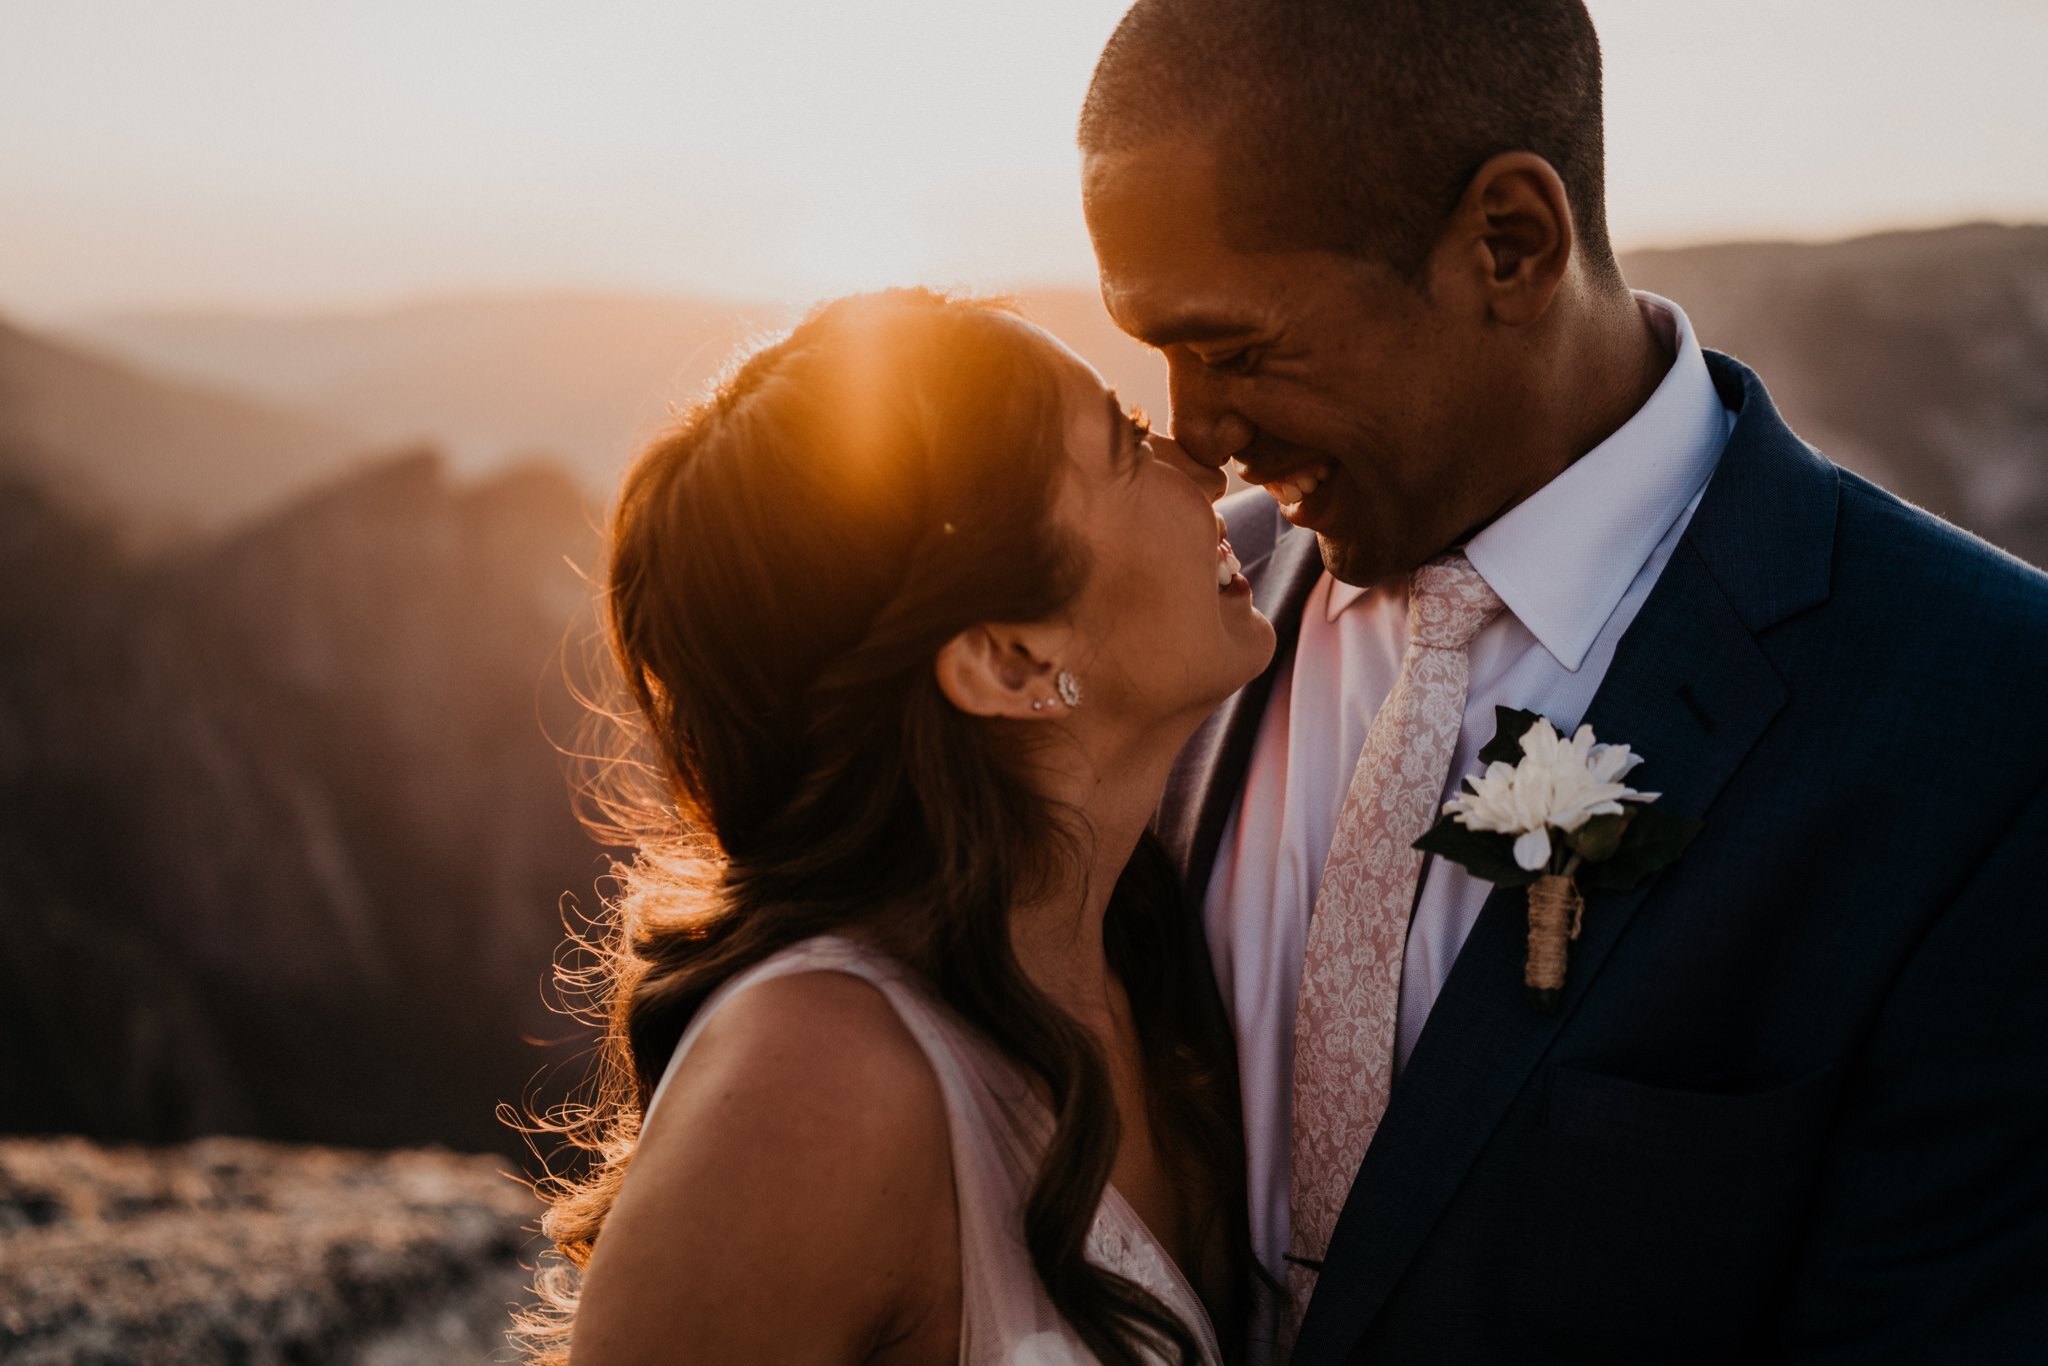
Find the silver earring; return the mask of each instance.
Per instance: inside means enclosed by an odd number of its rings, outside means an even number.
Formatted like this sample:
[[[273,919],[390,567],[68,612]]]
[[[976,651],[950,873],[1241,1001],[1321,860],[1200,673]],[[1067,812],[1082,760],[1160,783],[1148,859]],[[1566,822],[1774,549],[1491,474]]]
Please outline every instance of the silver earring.
[[[1042,711],[1056,703],[1063,705],[1070,710],[1079,706],[1082,700],[1082,691],[1077,679],[1070,671],[1062,670],[1057,673],[1055,680],[1056,697],[1036,699],[1031,704],[1033,711]]]

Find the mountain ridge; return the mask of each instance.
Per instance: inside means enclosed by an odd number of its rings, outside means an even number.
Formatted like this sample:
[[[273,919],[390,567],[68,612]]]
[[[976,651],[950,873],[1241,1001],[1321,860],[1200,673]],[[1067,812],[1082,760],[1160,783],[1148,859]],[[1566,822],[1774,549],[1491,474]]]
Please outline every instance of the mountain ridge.
[[[108,357],[0,320],[0,464],[33,479],[74,511],[111,522],[130,543],[149,547],[224,529],[302,486],[309,471],[336,469],[369,443],[344,424],[303,414],[228,390],[151,373],[136,363]]]
[[[1768,240],[1643,249],[1622,256],[1630,283],[1677,300],[1705,344],[1753,362],[1793,426],[1838,461],[2039,564],[2048,561],[2048,417],[2048,225],[1972,222],[1815,242]],[[796,307],[729,299],[589,290],[544,290],[501,295],[465,293],[352,313],[270,316],[167,313],[86,320],[65,335],[335,422],[349,422],[383,443],[435,440],[465,469],[480,469],[527,452],[552,451],[595,496],[608,496],[631,453],[717,378],[737,350],[792,323]],[[1163,364],[1114,328],[1092,288],[1043,286],[1008,292],[1021,308],[1092,360],[1126,400],[1163,416],[1168,407]]]
[[[0,925],[1,1129],[164,1140],[220,1131],[313,1142],[383,1145],[432,1142],[517,1151],[496,1104],[561,1098],[590,1036],[543,1005],[567,896],[592,906],[610,856],[576,821],[564,751],[589,716],[576,697],[582,656],[600,641],[593,584],[606,479],[543,460],[457,463],[432,446],[320,450],[274,478],[240,516],[138,550],[112,513],[58,494],[70,448],[8,456],[40,431],[0,404]],[[2048,229],[1905,238],[1821,255],[1692,250],[1635,261],[1636,283],[1684,302],[1704,340],[1756,364],[1794,426],[1832,456],[2039,564],[2048,562]],[[1126,341],[1110,350],[1099,300],[1074,290],[1025,305],[1097,360],[1129,400],[1152,404],[1157,363]],[[146,418],[165,391],[145,384],[139,394],[100,396]],[[83,375],[103,390],[126,383],[124,368],[96,366]],[[124,439],[97,448],[104,469],[135,448]],[[176,476],[175,443],[157,447],[156,465]],[[649,332],[644,361],[668,345]],[[547,362],[517,343],[521,365]]]

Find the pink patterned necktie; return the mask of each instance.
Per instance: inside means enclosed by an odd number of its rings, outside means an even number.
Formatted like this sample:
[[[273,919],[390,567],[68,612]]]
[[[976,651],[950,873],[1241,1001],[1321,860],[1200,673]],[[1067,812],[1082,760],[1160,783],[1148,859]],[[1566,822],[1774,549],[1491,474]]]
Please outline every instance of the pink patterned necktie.
[[[1468,643],[1502,610],[1502,602],[1462,553],[1450,553],[1415,570],[1410,582],[1409,637],[1397,682],[1371,723],[1339,817],[1309,927],[1296,1015],[1292,1115],[1290,1306],[1282,1332],[1283,1358],[1296,1336],[1337,1218],[1390,1097],[1404,946],[1424,855],[1411,847],[1436,817],[1462,725],[1469,678]]]

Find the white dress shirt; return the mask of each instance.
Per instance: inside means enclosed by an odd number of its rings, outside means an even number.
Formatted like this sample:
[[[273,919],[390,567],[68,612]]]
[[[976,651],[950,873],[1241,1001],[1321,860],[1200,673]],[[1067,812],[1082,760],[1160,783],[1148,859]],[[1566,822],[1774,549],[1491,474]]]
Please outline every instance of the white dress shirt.
[[[1368,589],[1338,583],[1325,571],[1306,601],[1298,646],[1278,674],[1259,730],[1242,795],[1223,832],[1203,911],[1215,970],[1234,1023],[1242,1075],[1253,1240],[1262,1262],[1284,1282],[1288,1243],[1293,1033],[1308,922],[1339,814],[1368,726],[1396,681],[1407,639],[1406,585]],[[1605,675],[1615,648],[1669,559],[1718,461],[1735,416],[1721,404],[1690,323],[1675,303],[1638,291],[1637,304],[1676,356],[1665,377],[1644,406],[1610,437],[1469,541],[1465,554],[1506,606],[1470,647],[1470,682],[1461,734],[1444,793],[1448,800],[1494,733],[1497,704],[1538,711],[1569,730],[1577,726]],[[1406,943],[1396,1042],[1396,1070],[1405,1063],[1491,887],[1453,863],[1428,860]]]

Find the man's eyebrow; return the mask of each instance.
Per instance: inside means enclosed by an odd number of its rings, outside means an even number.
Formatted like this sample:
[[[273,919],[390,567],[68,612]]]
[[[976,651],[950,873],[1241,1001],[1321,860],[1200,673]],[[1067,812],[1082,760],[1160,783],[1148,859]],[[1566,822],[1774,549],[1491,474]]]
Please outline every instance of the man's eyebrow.
[[[1168,318],[1157,324],[1142,328],[1133,335],[1147,346],[1162,349],[1171,345],[1220,339],[1242,335],[1253,330],[1245,321],[1201,313],[1191,313]]]

